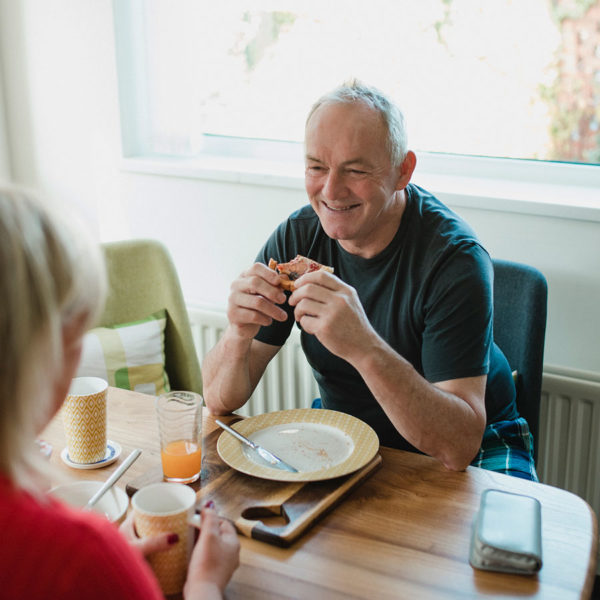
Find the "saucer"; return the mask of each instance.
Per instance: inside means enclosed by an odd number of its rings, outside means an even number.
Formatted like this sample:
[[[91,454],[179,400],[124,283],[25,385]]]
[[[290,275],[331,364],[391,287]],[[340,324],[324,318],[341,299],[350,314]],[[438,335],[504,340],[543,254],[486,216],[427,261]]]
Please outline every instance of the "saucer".
[[[99,461],[92,463],[74,463],[69,457],[68,452],[68,448],[66,447],[62,450],[61,455],[62,460],[70,467],[77,469],[93,469],[105,467],[111,464],[117,460],[121,453],[121,446],[117,443],[107,439],[107,449],[104,458]]]

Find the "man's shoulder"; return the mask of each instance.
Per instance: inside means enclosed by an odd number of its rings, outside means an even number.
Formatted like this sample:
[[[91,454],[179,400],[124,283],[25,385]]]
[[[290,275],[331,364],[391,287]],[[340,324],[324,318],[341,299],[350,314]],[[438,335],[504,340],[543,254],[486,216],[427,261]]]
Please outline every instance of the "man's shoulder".
[[[321,231],[320,221],[312,206],[306,205],[295,211],[285,220],[279,225],[277,232],[290,242],[299,242],[311,239]]]
[[[309,204],[300,208],[295,211],[288,217],[288,221],[296,223],[304,223],[308,224],[319,221],[318,217],[312,206]]]
[[[470,265],[479,265],[477,269],[486,268],[486,264],[490,262],[489,255],[471,226],[460,216],[433,195],[422,188],[411,184],[410,199],[412,203],[411,222],[408,227],[413,242],[411,246],[414,258],[423,270],[431,275],[448,270],[454,265],[459,269],[465,268],[465,264]]]
[[[286,262],[298,254],[308,255],[309,250],[322,242],[324,235],[317,215],[309,204],[300,208],[287,217],[273,232],[259,253],[258,260],[266,263],[271,257],[280,262]],[[317,257],[312,257],[317,261]]]
[[[413,214],[418,217],[424,227],[437,230],[438,234],[442,235],[446,244],[450,241],[461,242],[474,242],[479,243],[476,233],[466,220],[434,195],[426,190],[414,184],[410,184],[408,190],[410,201],[413,206]]]

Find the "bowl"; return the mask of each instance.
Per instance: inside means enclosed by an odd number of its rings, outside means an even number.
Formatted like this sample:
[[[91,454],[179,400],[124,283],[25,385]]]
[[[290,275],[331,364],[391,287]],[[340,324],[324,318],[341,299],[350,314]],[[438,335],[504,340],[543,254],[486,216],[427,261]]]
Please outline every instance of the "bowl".
[[[74,507],[82,507],[86,505],[88,501],[99,489],[103,484],[103,482],[95,481],[80,481],[56,486],[50,490],[50,494],[54,497]],[[123,489],[114,486],[104,494],[93,507],[93,511],[105,515],[111,522],[119,524],[124,520],[129,506],[129,498]]]

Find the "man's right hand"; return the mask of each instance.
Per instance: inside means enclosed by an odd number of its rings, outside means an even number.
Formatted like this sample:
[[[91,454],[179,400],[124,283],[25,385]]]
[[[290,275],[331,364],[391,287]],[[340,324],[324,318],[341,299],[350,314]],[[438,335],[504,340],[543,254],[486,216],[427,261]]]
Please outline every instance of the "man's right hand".
[[[261,263],[255,263],[232,282],[228,304],[227,316],[230,324],[231,333],[245,339],[252,339],[258,332],[261,326],[269,326],[273,320],[282,321],[287,319],[287,313],[277,305],[285,302],[286,297],[283,291],[279,286],[279,275],[273,270]]]

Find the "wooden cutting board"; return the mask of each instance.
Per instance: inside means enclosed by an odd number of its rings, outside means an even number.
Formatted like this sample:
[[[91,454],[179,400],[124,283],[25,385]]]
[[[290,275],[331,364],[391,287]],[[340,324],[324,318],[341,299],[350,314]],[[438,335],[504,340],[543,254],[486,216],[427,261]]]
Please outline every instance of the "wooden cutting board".
[[[220,514],[234,523],[239,533],[266,542],[285,547],[291,544],[377,469],[381,464],[381,455],[377,455],[366,465],[354,473],[333,479],[316,482],[280,482],[256,478],[231,469],[219,456],[216,447],[221,430],[217,429],[204,437],[203,444],[202,475],[200,481],[190,485],[197,491],[199,509],[210,500],[214,501]],[[127,494],[131,495],[140,488],[151,483],[162,481],[162,469],[158,467],[126,485]],[[231,418],[231,424],[240,418]]]

